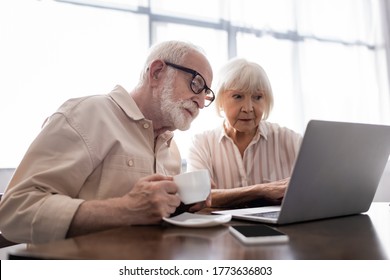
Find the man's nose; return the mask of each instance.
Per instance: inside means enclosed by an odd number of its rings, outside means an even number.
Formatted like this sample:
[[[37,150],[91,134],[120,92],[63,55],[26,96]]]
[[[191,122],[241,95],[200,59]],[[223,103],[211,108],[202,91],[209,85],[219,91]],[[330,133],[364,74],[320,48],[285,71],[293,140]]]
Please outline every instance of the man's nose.
[[[201,109],[202,109],[206,106],[204,106],[206,103],[206,95],[205,91],[202,91],[202,92],[196,95],[197,99],[196,102],[198,103],[198,107]]]
[[[195,94],[195,99],[193,99],[198,105],[199,108],[202,109],[205,107],[205,101],[206,95],[204,91],[202,91],[202,92],[196,95]]]

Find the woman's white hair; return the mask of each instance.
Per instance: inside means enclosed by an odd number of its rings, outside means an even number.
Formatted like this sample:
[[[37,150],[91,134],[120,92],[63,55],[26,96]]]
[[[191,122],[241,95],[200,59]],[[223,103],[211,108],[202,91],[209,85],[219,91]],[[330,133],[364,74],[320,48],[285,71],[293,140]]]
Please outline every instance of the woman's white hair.
[[[221,68],[219,75],[219,80],[216,93],[216,102],[215,102],[218,115],[222,117],[221,112],[223,111],[222,104],[225,92],[233,90],[244,93],[261,92],[265,101],[266,106],[265,106],[262,119],[267,119],[272,109],[274,101],[273,96],[272,89],[267,75],[263,68],[258,64],[242,58],[233,58]]]

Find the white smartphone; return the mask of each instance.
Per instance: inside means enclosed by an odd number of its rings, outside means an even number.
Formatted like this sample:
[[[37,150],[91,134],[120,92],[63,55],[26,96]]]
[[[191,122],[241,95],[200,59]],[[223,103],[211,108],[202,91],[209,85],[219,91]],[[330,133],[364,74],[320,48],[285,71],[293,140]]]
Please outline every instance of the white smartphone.
[[[237,225],[235,226],[229,226],[229,229],[232,234],[242,242],[245,244],[258,244],[275,243],[288,242],[289,239],[287,235],[277,230],[265,225]]]

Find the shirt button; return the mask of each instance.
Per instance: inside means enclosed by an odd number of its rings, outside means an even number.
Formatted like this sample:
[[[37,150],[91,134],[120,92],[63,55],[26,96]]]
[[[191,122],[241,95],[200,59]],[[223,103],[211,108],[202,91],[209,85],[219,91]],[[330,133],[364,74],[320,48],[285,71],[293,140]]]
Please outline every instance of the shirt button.
[[[129,160],[128,163],[128,164],[131,168],[134,164],[134,161],[133,160]]]
[[[144,123],[143,126],[143,128],[147,129],[151,126],[147,123]]]

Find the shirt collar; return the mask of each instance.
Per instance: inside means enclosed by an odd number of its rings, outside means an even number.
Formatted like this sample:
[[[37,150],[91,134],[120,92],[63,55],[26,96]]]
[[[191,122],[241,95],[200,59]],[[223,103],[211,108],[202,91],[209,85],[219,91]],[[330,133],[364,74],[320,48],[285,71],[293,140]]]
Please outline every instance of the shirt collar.
[[[123,111],[128,117],[134,120],[141,120],[145,119],[144,115],[143,114],[138,107],[134,100],[126,90],[122,87],[118,85],[110,92],[112,93],[109,94],[114,101]]]
[[[145,121],[152,122],[146,119],[131,96],[124,88],[119,85],[116,85],[109,95],[114,101],[123,111],[129,118],[135,121]],[[170,146],[174,133],[170,131],[167,131],[157,137],[161,139],[165,142]]]

